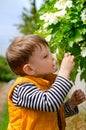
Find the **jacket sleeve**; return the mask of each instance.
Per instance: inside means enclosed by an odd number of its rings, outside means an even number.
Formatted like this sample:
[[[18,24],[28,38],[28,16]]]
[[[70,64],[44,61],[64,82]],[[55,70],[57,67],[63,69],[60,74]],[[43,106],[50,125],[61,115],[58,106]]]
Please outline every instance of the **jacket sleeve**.
[[[77,115],[79,111],[77,105],[75,108],[71,108],[71,107],[68,102],[67,100],[64,105],[65,111],[65,117],[69,117],[75,115],[76,113]]]

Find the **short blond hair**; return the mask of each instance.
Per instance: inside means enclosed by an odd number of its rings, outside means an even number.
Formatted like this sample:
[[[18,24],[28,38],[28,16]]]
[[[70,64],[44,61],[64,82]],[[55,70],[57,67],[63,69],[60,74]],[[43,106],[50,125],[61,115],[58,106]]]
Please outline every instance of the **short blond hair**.
[[[37,35],[24,35],[26,36],[21,36],[14,39],[13,41],[9,46],[6,53],[6,58],[9,65],[13,72],[17,75],[21,75],[21,76],[25,75],[25,74],[23,70],[23,66],[28,63],[30,58],[32,55],[32,54],[38,46],[41,47],[41,45],[46,46],[48,46],[48,44],[45,39]]]

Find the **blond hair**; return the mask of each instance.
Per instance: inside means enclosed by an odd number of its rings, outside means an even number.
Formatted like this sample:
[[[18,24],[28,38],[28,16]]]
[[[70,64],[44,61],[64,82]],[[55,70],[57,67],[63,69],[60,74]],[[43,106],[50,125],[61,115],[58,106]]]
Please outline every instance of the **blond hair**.
[[[37,35],[26,35],[24,36],[18,37],[14,39],[14,40],[10,45],[7,50],[6,54],[6,58],[9,65],[13,72],[17,75],[21,75],[21,76],[25,75],[24,71],[23,70],[23,66],[28,63],[30,58],[32,55],[32,54],[38,46],[41,47],[41,45],[46,46],[48,46],[48,44],[45,39]]]

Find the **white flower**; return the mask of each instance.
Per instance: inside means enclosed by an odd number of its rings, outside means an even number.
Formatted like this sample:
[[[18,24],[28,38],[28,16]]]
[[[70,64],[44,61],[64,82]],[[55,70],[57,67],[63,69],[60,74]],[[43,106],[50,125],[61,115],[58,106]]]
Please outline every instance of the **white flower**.
[[[44,20],[45,21],[44,28],[45,28],[49,25],[58,23],[58,17],[62,17],[66,14],[66,10],[60,10],[62,11],[58,11],[54,13],[50,12],[51,13],[46,13],[41,16],[40,15],[40,20]]]
[[[43,21],[48,22],[50,18],[51,13],[50,15],[50,13],[46,13],[40,16],[40,20],[45,20]]]
[[[44,30],[47,26],[48,28],[49,23],[45,23],[44,26]]]
[[[57,2],[56,3],[54,6],[55,8],[60,9],[66,9],[67,7],[70,8],[72,7],[72,1],[70,0],[60,0]]]
[[[81,52],[82,57],[86,57],[86,48],[83,48]]]
[[[57,48],[56,50],[56,54],[59,54],[59,49]]]
[[[67,12],[66,10],[60,10],[62,11],[57,11],[55,14],[55,16],[59,17],[63,17]]]
[[[46,21],[44,22],[49,23],[50,26],[52,23],[55,24],[58,22],[58,18],[56,17],[55,13],[49,12],[51,13],[46,13],[41,16],[40,15],[40,19]]]
[[[44,20],[47,13],[44,14],[40,16],[40,20]]]
[[[52,23],[55,24],[58,22],[58,18],[56,17],[55,13],[50,13],[49,23],[52,24]]]
[[[48,42],[51,40],[51,35],[49,35],[44,39]]]
[[[66,10],[64,9],[59,11],[58,11],[54,13],[50,12],[51,13],[46,13],[40,16],[40,20],[44,20],[45,21],[44,28],[48,27],[48,25],[54,24],[58,23],[58,17],[62,17],[66,14]]]
[[[81,18],[84,23],[86,20],[86,9],[84,9],[81,14]]]

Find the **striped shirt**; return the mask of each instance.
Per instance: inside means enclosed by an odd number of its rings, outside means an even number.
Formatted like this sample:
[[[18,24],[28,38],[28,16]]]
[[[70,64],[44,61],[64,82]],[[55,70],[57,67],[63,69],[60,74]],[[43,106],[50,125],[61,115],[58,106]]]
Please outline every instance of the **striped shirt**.
[[[61,103],[62,105],[67,94],[73,85],[69,80],[63,77],[59,76],[58,76],[55,81],[50,88],[50,89],[43,91],[36,87],[33,83],[27,82],[16,86],[13,92],[12,96],[12,100],[14,104],[15,105],[17,106],[29,108],[42,111],[51,112],[57,111],[61,105]],[[74,109],[72,110],[69,105],[67,101],[65,104],[65,106],[66,116],[69,116],[69,112],[71,111],[70,115],[72,115],[76,113],[76,110]]]

